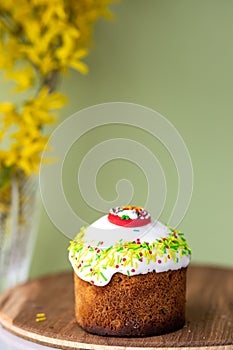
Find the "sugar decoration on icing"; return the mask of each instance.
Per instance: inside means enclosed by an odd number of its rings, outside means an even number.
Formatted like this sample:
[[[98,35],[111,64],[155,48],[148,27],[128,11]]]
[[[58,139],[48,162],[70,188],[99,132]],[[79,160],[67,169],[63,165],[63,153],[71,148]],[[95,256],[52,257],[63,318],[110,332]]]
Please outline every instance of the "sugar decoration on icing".
[[[108,215],[108,219],[110,222],[119,226],[136,227],[142,226],[146,225],[151,222],[151,218],[149,213],[145,209],[141,207],[131,206],[121,206],[123,207],[118,207],[110,209],[110,211]]]
[[[118,225],[111,223],[107,214],[88,227],[80,229],[82,230],[71,243],[69,249],[69,258],[76,274],[82,279],[92,284],[99,286],[103,286],[109,283],[113,275],[118,272],[130,276],[147,273],[152,271],[161,272],[171,270],[175,270],[188,265],[190,260],[191,251],[184,237],[184,234],[176,230],[170,228],[157,221],[150,222],[145,225],[131,226],[123,225]],[[128,221],[129,219],[122,217],[126,211],[131,221],[146,220],[133,216],[136,207],[116,207],[115,210],[111,209],[109,214],[113,212],[119,219]],[[150,218],[150,214],[142,208],[140,208],[144,215]],[[118,209],[123,208],[123,213]],[[117,215],[120,211],[120,216]]]

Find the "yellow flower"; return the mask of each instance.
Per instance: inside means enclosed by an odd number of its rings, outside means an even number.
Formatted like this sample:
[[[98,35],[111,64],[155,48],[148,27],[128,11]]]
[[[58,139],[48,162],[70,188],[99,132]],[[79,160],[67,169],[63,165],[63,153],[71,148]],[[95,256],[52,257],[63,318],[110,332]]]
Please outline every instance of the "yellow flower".
[[[12,10],[12,9],[14,6],[15,1],[13,0],[1,0],[1,8],[4,10]]]
[[[24,0],[16,0],[18,1],[13,0],[13,5],[11,5],[10,11],[15,23],[20,23],[24,22],[25,24],[25,19],[29,17],[32,11],[32,10],[31,6],[29,2]]]
[[[40,137],[39,139],[35,139],[31,144],[31,139],[24,139],[24,141],[22,149],[19,154],[19,163],[20,167],[24,170],[27,175],[29,175],[33,172],[38,172],[41,157],[41,153],[42,153],[47,142],[47,137]]]
[[[86,74],[88,72],[88,68],[87,65],[80,61],[80,59],[86,56],[87,56],[88,51],[84,49],[79,49],[81,50],[76,51],[72,58],[71,58],[69,62],[69,66],[75,69],[84,74]]]
[[[19,92],[27,89],[31,87],[33,83],[34,79],[34,72],[32,68],[28,63],[25,68],[20,70],[14,71],[8,71],[6,76],[7,78],[11,78],[13,80],[17,83],[17,85],[14,90],[17,92]]]
[[[65,96],[58,92],[53,92],[49,94],[49,88],[45,86],[46,87],[43,87],[38,95],[34,98],[30,99],[30,101],[28,101],[34,105],[34,106],[38,108],[42,108],[46,110],[52,110],[61,108],[66,102],[67,100]]]
[[[0,49],[1,53],[0,58],[0,69],[4,69],[7,71],[9,71],[13,69],[15,64],[15,61],[20,57],[19,52],[19,46],[14,38],[9,38],[8,42],[7,43],[3,43],[3,37],[1,42],[0,40]]]
[[[12,113],[15,109],[15,107],[13,103],[9,102],[3,102],[5,103],[1,103],[0,106],[0,113]]]
[[[42,17],[42,24],[46,26],[47,25],[50,23],[51,23],[52,18],[58,18],[64,20],[68,19],[67,18],[67,14],[65,11],[65,9],[62,2],[59,0],[54,0],[51,2],[53,2],[52,6],[48,6],[46,7]],[[38,5],[40,2],[40,5],[47,5],[49,1],[45,0],[34,0],[33,2]]]
[[[33,97],[28,98],[19,105],[9,102],[0,103],[0,141],[6,138],[10,139],[8,148],[0,151],[0,180],[5,169],[23,172],[28,175],[38,170],[42,153],[47,142],[47,138],[44,134],[44,126],[56,122],[54,111],[61,108],[67,100],[61,93],[54,91],[56,87],[56,76],[65,73],[70,67],[84,74],[89,70],[83,60],[87,55],[95,23],[99,17],[110,18],[110,13],[107,6],[116,0],[41,0],[0,0],[0,69],[4,69],[6,78],[13,80],[16,84],[15,91],[21,91],[31,88],[36,81],[39,88],[38,93]]]
[[[0,156],[3,163],[6,167],[11,167],[17,165],[17,167],[21,169],[28,175],[39,170],[39,166],[40,162],[41,154],[43,151],[48,140],[48,136],[43,136],[42,137],[40,133],[36,133],[34,129],[22,129],[16,132],[12,136],[12,138],[15,138],[15,142],[11,144],[11,145],[8,151],[3,152]]]
[[[0,122],[1,128],[0,135],[3,137],[6,130],[13,125],[17,124],[19,120],[19,115],[16,110],[16,108],[14,104],[9,102],[5,102],[0,104]]]
[[[38,110],[34,107],[37,107],[32,103],[28,102],[24,107],[23,105],[22,116],[22,122],[27,125],[39,130],[41,127],[50,124],[52,124],[56,121],[55,116],[48,112],[47,110],[43,109],[38,109]]]

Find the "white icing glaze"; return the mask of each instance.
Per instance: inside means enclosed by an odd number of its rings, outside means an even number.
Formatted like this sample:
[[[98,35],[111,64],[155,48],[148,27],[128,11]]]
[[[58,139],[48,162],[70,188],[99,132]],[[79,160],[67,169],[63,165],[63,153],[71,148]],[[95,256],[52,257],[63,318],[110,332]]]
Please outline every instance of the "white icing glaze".
[[[100,248],[107,248],[110,246],[115,244],[121,240],[126,241],[134,241],[139,237],[141,241],[145,241],[150,243],[154,242],[156,238],[166,237],[170,231],[169,229],[158,221],[139,227],[134,227],[118,226],[113,224],[109,222],[107,215],[102,217],[85,229],[85,236],[82,238],[86,245],[98,246],[97,245],[99,241],[103,242]]]
[[[107,214],[83,230],[83,236],[77,238],[77,242],[80,242],[80,250],[75,249],[73,244],[71,243],[69,258],[75,272],[81,279],[99,286],[103,286],[109,283],[113,275],[118,272],[131,276],[140,274],[144,274],[154,271],[158,273],[170,270],[177,270],[188,265],[190,261],[190,255],[187,251],[181,254],[182,248],[177,251],[173,252],[173,258],[170,258],[171,250],[163,251],[159,250],[160,245],[154,243],[158,240],[162,240],[170,239],[171,235],[171,230],[160,222],[156,221],[140,227],[124,227],[115,225],[109,222]],[[144,244],[145,248],[140,247],[140,257],[137,253],[139,242]],[[124,246],[130,242],[134,242],[135,249]],[[152,245],[150,253],[147,248]],[[111,250],[106,253],[107,248]]]

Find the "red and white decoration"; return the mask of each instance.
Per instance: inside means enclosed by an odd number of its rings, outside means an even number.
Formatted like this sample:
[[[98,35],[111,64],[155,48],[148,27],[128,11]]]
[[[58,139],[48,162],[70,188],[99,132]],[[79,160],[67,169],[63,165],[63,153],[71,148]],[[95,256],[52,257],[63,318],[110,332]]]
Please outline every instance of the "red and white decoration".
[[[151,217],[149,213],[144,208],[135,206],[121,206],[114,208],[110,209],[108,216],[109,223],[110,222],[118,226],[135,227],[145,226],[151,222]]]

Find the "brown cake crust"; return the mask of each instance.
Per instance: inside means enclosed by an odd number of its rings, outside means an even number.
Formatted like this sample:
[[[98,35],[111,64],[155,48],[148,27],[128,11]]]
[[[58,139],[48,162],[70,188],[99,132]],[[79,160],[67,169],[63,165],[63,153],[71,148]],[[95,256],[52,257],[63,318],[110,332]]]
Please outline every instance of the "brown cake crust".
[[[76,319],[79,325],[88,332],[100,335],[121,336],[144,336],[157,335],[174,331],[184,326],[185,320],[186,268],[159,273],[153,272],[132,276],[128,276],[118,273],[113,276],[109,284],[102,287],[93,285],[81,279],[74,273],[75,291],[75,313]]]

